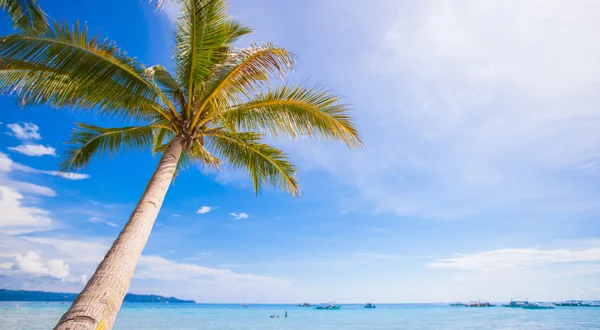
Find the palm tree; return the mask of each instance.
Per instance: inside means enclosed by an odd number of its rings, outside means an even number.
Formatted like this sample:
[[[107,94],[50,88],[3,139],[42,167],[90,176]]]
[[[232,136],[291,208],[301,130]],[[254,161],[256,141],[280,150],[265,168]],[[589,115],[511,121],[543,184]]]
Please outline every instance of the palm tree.
[[[42,27],[47,25],[46,15],[37,4],[37,0],[0,0],[0,9],[6,11],[13,21],[15,28],[25,29]]]
[[[311,88],[301,84],[286,83],[278,87],[268,88],[273,78],[280,77],[294,69],[295,57],[286,50],[269,43],[238,49],[231,44],[252,31],[227,15],[224,0],[183,0],[181,16],[178,20],[174,53],[175,75],[159,64],[146,69],[142,64],[129,57],[114,44],[89,35],[85,27],[60,23],[38,29],[24,30],[0,39],[0,93],[15,93],[23,104],[92,109],[104,115],[121,117],[132,122],[131,127],[105,128],[78,123],[70,140],[71,145],[62,164],[62,170],[80,170],[95,157],[132,149],[151,150],[162,155],[156,169],[129,220],[85,287],[54,329],[111,329],[127,291],[137,262],[147,241],[168,189],[178,170],[195,161],[219,168],[225,161],[234,169],[245,171],[251,179],[257,194],[264,185],[279,186],[292,195],[300,193],[294,166],[282,151],[261,141],[266,136],[308,137],[340,141],[351,147],[361,146],[361,142],[345,106],[330,92],[319,87]]]

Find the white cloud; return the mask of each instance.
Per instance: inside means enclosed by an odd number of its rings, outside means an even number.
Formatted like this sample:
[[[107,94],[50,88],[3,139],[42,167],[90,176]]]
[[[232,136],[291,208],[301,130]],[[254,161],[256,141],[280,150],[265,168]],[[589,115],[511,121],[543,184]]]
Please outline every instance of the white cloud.
[[[55,259],[51,259],[47,261],[42,260],[36,252],[28,251],[25,255],[18,254],[15,258],[13,270],[24,272],[34,276],[48,276],[63,280],[69,278],[69,267],[63,260]]]
[[[265,276],[235,273],[227,269],[219,269],[200,266],[194,264],[180,263],[158,256],[151,256],[142,256],[138,265],[138,271],[136,271],[135,277],[141,279],[157,279],[163,281],[177,281],[194,279],[217,280],[225,280],[235,282],[262,282],[266,281],[272,283],[277,283],[285,286],[288,282],[278,279]]]
[[[181,217],[181,215],[176,213],[171,216],[175,217]]]
[[[110,246],[110,240],[106,239],[90,237],[74,239],[73,238],[47,237],[32,236],[24,238],[28,241],[53,247],[57,252],[61,259],[65,260],[70,264],[75,264],[95,267],[103,258]]]
[[[599,293],[600,293],[600,288],[589,285],[587,285],[582,288],[582,291],[586,292]]]
[[[10,171],[13,164],[12,160],[5,154],[0,152],[0,171],[7,172],[9,172]]]
[[[357,70],[363,85],[346,84],[345,95],[352,95],[354,114],[366,146],[366,152],[353,152],[323,144],[289,144],[294,153],[308,160],[301,168],[325,170],[352,189],[346,189],[344,208],[362,211],[367,208],[376,212],[392,212],[404,216],[452,219],[501,212],[599,212],[596,189],[600,176],[600,95],[596,92],[600,72],[600,35],[589,33],[600,28],[600,23],[594,14],[600,10],[600,1],[500,1],[418,1],[411,6],[387,2],[374,4],[386,17],[395,16],[372,27],[372,21],[356,22],[371,30],[379,49],[370,55],[368,72]],[[363,86],[375,86],[365,92]]]
[[[99,223],[107,225],[113,227],[118,227],[118,225],[114,223],[103,219],[98,217],[92,217],[87,220],[90,222],[95,223]]]
[[[23,196],[14,189],[6,186],[0,186],[0,218],[0,228],[4,233],[13,234],[20,234],[29,233],[37,231],[45,231],[53,228],[53,222],[50,216],[50,212],[36,207],[22,205]]]
[[[16,147],[9,147],[8,149],[30,156],[40,156],[49,155],[56,156],[55,149],[49,146],[45,146],[40,144],[24,144]]]
[[[17,190],[24,193],[30,193],[38,195],[41,195],[49,197],[54,197],[58,194],[51,188],[37,185],[25,182],[17,181],[8,181],[4,183]]]
[[[239,299],[243,300],[278,301],[270,297],[284,296],[291,283],[286,280],[275,277],[250,274],[237,273],[230,270],[213,268],[177,261],[154,255],[142,255],[137,266],[132,283],[131,291],[137,293],[158,294],[210,301],[224,302]],[[86,237],[70,238],[33,236],[19,237],[4,237],[0,233],[0,273],[10,278],[17,275],[23,281],[27,281],[27,273],[31,278],[47,272],[59,276],[63,265],[68,265],[69,274],[66,279],[59,282],[65,290],[80,290],[81,286],[103,258],[110,246],[111,238]],[[21,266],[28,267],[29,273],[11,271],[16,255],[26,256],[29,251],[33,251],[41,257],[39,261],[33,256],[29,255],[26,260],[34,260],[34,265]],[[55,288],[56,283],[51,283],[37,288],[43,290],[60,290]],[[63,261],[49,263],[48,259]],[[200,253],[199,257],[209,255],[209,253]]]
[[[28,173],[45,174],[53,176],[57,176],[65,179],[74,180],[81,180],[90,178],[90,175],[71,172],[49,171],[35,169],[31,167],[14,162],[4,153],[0,152],[0,171],[7,172],[13,171],[18,171]]]
[[[428,267],[478,271],[496,271],[505,269],[528,268],[561,263],[584,262],[596,262],[600,261],[600,247],[587,248],[589,249],[575,250],[562,249],[552,250],[544,250],[535,248],[519,249],[503,249],[470,254],[460,254],[450,258],[438,259],[428,264]]]
[[[241,212],[243,213],[230,213],[230,215],[234,217],[235,220],[248,219],[249,215],[245,213]]]
[[[203,206],[199,209],[198,209],[196,213],[199,214],[205,214],[211,211],[212,209],[212,207],[207,206]]]
[[[76,173],[70,172],[50,171],[41,171],[41,172],[49,175],[56,176],[70,180],[81,180],[90,178],[90,175],[86,174]]]
[[[13,124],[9,124],[5,125],[12,131],[12,134],[8,133],[8,134],[12,135],[18,139],[23,140],[37,140],[42,138],[38,132],[39,127],[32,123],[22,123],[22,125],[18,123]]]

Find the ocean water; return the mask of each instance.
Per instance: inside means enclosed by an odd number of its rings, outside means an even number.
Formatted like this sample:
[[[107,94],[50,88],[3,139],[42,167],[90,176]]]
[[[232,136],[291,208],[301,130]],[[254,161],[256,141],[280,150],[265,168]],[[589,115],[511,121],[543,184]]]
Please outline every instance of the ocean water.
[[[289,305],[252,305],[248,307],[233,305],[141,304],[130,304],[123,305],[113,329],[119,330],[198,329],[222,330],[227,329],[284,329],[288,330],[309,329],[470,329],[600,329],[600,308],[587,307],[558,307],[553,310],[528,310],[500,307],[480,308],[453,307],[440,304],[409,304],[377,305],[377,309],[365,309],[360,305],[345,305],[339,310],[317,310]],[[69,303],[12,303],[0,302],[0,329],[13,330],[13,329],[34,330],[51,329],[65,310],[69,307]],[[269,318],[274,314],[279,314],[280,318]],[[288,318],[283,318],[285,311],[288,311]],[[16,304],[20,307],[18,311],[14,308]],[[9,311],[2,310],[11,307]]]

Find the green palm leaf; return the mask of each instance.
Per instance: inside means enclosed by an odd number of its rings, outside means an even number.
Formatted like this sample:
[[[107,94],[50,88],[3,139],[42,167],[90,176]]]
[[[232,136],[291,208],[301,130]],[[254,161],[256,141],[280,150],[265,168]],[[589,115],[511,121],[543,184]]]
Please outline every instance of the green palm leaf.
[[[352,147],[362,145],[358,132],[351,120],[346,105],[339,103],[338,97],[320,88],[308,88],[298,85],[288,85],[258,95],[253,99],[238,106],[232,107],[216,114],[214,119],[225,127],[234,126],[243,131],[267,131],[274,136],[285,134],[294,138],[301,136],[341,141]]]
[[[103,156],[107,155],[111,156],[116,153],[123,150],[128,151],[128,150],[139,149],[144,150],[151,146],[153,139],[153,133],[156,128],[149,126],[136,126],[117,128],[104,128],[96,126],[78,123],[78,128],[74,129],[68,143],[72,145],[66,152],[64,160],[61,165],[61,171],[78,170],[86,166],[95,155]]]
[[[273,187],[280,186],[285,191],[291,192],[292,196],[300,193],[299,185],[296,176],[296,170],[292,163],[288,161],[288,157],[280,150],[269,145],[260,142],[262,135],[258,133],[247,132],[237,133],[219,131],[209,135],[207,144],[209,149],[213,150],[223,158],[226,159],[233,169],[240,169],[247,172],[253,181],[255,192],[259,193],[265,184],[269,185]]]
[[[191,116],[190,110],[196,90],[213,71],[214,67],[223,61],[229,50],[229,45],[234,42],[241,36],[250,32],[251,30],[243,26],[238,22],[230,18],[226,13],[225,0],[184,0],[182,4],[182,15],[177,21],[178,30],[176,39],[175,54],[175,59],[177,67],[177,79],[180,85],[184,87],[188,94],[187,118]]]
[[[253,45],[230,55],[228,60],[218,68],[217,72],[208,82],[206,88],[200,96],[201,103],[196,112],[191,124],[194,127],[201,115],[206,113],[208,104],[213,109],[221,109],[229,107],[233,102],[239,103],[251,96],[262,88],[266,87],[270,79],[276,77],[282,78],[287,73],[293,70],[295,63],[295,56],[283,48],[277,47],[270,43],[266,43],[261,46]]]
[[[46,15],[37,4],[37,1],[33,0],[0,0],[0,9],[5,10],[14,22],[14,26],[23,29],[33,29],[42,28],[48,25],[46,18]]]
[[[170,97],[174,104],[178,104],[183,109],[186,105],[185,96],[181,87],[175,79],[167,70],[164,66],[160,65],[156,65],[146,69],[146,76],[149,78],[154,79],[158,86],[166,96]]]
[[[12,92],[17,94],[27,103],[36,103],[49,104],[56,107],[96,108],[103,113],[138,118],[143,118],[157,111],[164,113],[163,107],[157,100],[158,96],[163,96],[160,90],[144,76],[144,67],[134,59],[130,58],[113,43],[105,40],[101,41],[96,37],[90,37],[86,28],[77,24],[71,28],[66,24],[55,23],[54,28],[47,27],[36,30],[26,30],[0,39],[0,93]]]

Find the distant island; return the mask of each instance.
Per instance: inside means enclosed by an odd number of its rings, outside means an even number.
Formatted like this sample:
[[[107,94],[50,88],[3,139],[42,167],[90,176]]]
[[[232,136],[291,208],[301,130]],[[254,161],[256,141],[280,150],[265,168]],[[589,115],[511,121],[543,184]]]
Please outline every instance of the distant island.
[[[43,301],[47,302],[51,301],[53,302],[72,301],[76,298],[77,294],[73,293],[61,293],[37,291],[0,289],[0,301]],[[195,303],[195,300],[183,300],[173,297],[165,297],[157,295],[146,295],[130,294],[131,293],[125,295],[124,302],[149,303]]]

